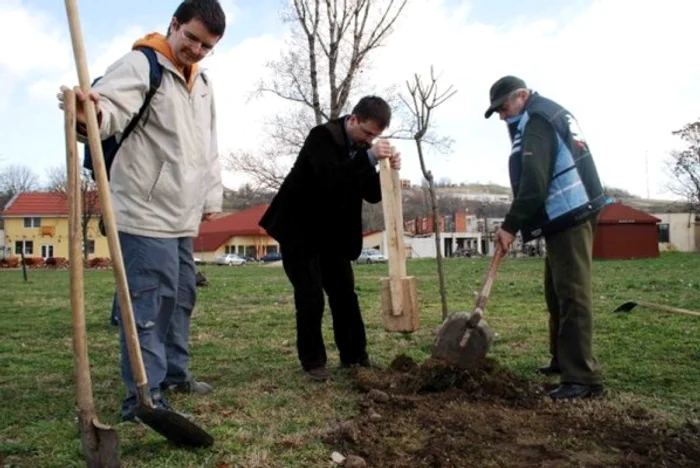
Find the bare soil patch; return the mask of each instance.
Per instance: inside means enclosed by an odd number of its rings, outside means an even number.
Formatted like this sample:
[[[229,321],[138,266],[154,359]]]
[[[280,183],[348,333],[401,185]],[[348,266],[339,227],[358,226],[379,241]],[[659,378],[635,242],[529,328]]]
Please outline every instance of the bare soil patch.
[[[558,467],[585,466],[589,467],[698,466],[700,459],[700,426],[689,423],[679,428],[672,428],[642,408],[626,407],[606,401],[605,397],[575,402],[551,402],[541,384],[519,377],[489,358],[485,359],[476,370],[465,372],[439,361],[429,360],[419,365],[402,354],[386,369],[358,369],[352,377],[363,397],[359,400],[361,415],[354,420],[337,423],[324,437],[324,442],[340,453],[362,457],[370,467],[490,467]]]

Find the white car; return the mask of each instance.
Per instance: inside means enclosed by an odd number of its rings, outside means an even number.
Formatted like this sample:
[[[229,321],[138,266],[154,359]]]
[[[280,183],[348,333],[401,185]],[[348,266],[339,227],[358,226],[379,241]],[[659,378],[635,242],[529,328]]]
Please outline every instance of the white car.
[[[246,260],[239,256],[235,254],[227,254],[219,256],[215,259],[215,263],[218,265],[238,266],[246,264]]]
[[[368,264],[375,263],[385,263],[388,261],[387,257],[382,254],[379,250],[375,249],[364,249],[359,256],[356,261],[357,264],[364,263]]]

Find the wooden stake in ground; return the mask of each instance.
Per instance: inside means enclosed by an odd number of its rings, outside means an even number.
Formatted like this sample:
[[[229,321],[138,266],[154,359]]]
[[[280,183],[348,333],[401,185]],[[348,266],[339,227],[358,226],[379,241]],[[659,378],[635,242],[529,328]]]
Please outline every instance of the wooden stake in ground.
[[[84,458],[89,468],[115,468],[120,466],[119,441],[117,432],[112,428],[99,422],[94,405],[89,364],[84,306],[84,293],[81,221],[81,196],[75,114],[76,106],[74,91],[65,91],[64,99],[67,170],[67,188],[69,212],[69,233],[70,293],[72,317],[72,330],[79,426]]]
[[[415,277],[406,275],[406,267],[401,189],[398,171],[391,168],[389,160],[384,158],[380,163],[380,176],[382,196],[382,203],[387,241],[387,251],[389,270],[389,277],[381,279],[382,319],[385,330],[393,332],[414,332],[420,328],[420,320]]]

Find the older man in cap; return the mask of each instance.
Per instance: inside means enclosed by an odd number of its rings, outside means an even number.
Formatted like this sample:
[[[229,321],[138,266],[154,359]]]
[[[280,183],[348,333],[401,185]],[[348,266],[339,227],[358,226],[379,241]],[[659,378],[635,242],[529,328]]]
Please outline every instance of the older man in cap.
[[[592,332],[593,328],[591,278],[592,247],[598,215],[605,202],[605,197],[590,150],[573,115],[560,105],[530,90],[522,79],[514,76],[505,76],[494,83],[490,90],[490,104],[484,116],[488,118],[495,112],[506,122],[512,144],[509,162],[509,170],[514,199],[502,225],[496,234],[496,241],[504,252],[508,251],[516,235],[520,230],[524,243],[541,236],[545,239],[547,253],[545,263],[545,296],[549,317],[551,362],[537,370],[544,375],[560,374],[560,385],[549,394],[555,400],[581,398],[599,395],[603,390],[600,368],[592,350]]]

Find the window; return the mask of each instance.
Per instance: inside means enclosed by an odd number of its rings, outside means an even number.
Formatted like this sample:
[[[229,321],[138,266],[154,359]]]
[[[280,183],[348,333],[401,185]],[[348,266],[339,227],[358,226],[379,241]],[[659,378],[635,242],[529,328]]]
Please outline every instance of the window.
[[[93,240],[87,240],[87,253],[90,254],[94,254],[95,252],[95,241]],[[83,253],[85,250],[85,242],[83,245]]]
[[[270,245],[268,246],[267,247],[267,254],[276,253],[278,253],[278,249],[276,245]]]
[[[43,244],[45,245],[41,245],[41,257],[45,259],[54,257],[54,252],[53,245],[49,244]]]
[[[245,254],[245,246],[241,245],[239,245],[238,248],[238,255],[240,256],[244,256]]]
[[[16,255],[20,255],[22,254],[22,250],[24,250],[24,255],[32,255],[33,253],[33,241],[16,241],[15,244],[15,253]]]
[[[25,217],[24,220],[24,227],[27,228],[37,228],[41,226],[41,218],[39,217]]]
[[[670,241],[670,233],[669,224],[667,223],[660,223],[658,226],[658,242],[661,243],[669,243]]]

